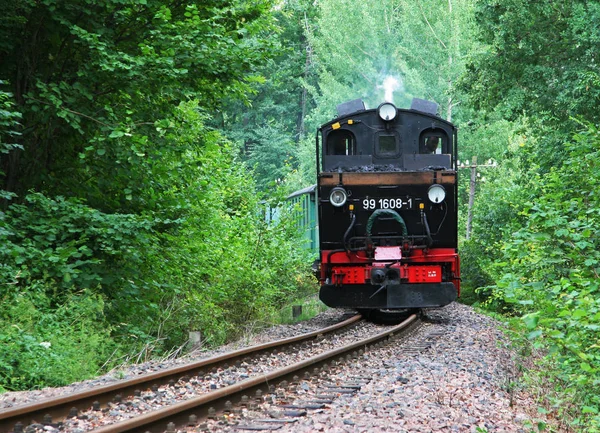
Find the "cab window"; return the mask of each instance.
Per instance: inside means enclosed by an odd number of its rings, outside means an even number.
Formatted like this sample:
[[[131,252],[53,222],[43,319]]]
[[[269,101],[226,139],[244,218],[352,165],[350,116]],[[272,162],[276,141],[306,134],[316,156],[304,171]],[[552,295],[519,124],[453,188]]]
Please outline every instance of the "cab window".
[[[424,135],[421,140],[420,153],[425,154],[441,154],[443,153],[442,149],[445,148],[445,135],[433,133],[429,133]]]
[[[375,140],[376,152],[377,157],[397,157],[400,151],[399,146],[399,139],[397,135],[393,133],[378,133]]]
[[[327,155],[356,155],[357,151],[356,146],[356,141],[355,137],[353,133],[346,130],[341,129],[330,132],[327,137]]]
[[[382,154],[395,154],[396,152],[396,146],[395,137],[393,136],[380,136],[379,139],[379,153]]]

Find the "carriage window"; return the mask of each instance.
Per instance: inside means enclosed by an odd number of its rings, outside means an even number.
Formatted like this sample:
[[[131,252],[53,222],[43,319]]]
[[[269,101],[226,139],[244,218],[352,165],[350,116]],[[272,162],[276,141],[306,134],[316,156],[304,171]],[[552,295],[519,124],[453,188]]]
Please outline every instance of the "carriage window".
[[[327,137],[327,155],[356,155],[356,141],[353,133],[346,130],[341,129],[330,132]]]
[[[377,138],[377,154],[380,156],[395,156],[399,153],[398,145],[398,141],[396,135],[389,135],[379,134]]]

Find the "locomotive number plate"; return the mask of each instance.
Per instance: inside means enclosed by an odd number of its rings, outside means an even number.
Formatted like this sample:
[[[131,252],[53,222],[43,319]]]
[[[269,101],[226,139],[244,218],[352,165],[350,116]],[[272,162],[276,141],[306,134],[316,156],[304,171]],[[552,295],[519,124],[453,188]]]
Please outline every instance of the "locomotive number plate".
[[[389,209],[412,209],[414,202],[413,198],[366,198],[361,201],[363,211],[364,210]]]

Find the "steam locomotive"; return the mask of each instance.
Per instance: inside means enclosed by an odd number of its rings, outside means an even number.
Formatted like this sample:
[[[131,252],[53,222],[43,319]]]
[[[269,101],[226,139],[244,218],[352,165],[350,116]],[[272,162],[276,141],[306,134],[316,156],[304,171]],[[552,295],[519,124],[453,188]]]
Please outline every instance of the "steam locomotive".
[[[377,109],[366,109],[361,99],[338,105],[338,117],[319,127],[316,137],[319,258],[314,266],[320,282],[320,300],[330,307],[355,309],[368,312],[445,306],[455,300],[460,292],[460,265],[457,244],[457,131],[454,125],[437,116],[438,104],[415,98],[410,109],[399,109],[389,102],[382,103]]]

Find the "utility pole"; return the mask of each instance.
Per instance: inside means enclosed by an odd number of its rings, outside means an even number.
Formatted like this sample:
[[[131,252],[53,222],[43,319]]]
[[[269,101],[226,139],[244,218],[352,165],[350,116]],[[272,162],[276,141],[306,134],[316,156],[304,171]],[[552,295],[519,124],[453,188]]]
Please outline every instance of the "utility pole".
[[[478,174],[477,172],[477,168],[482,167],[496,167],[497,163],[491,159],[485,164],[477,165],[477,156],[474,156],[470,165],[468,159],[464,165],[459,162],[459,168],[470,168],[470,184],[469,193],[468,212],[466,232],[466,239],[469,240],[471,236],[472,232],[473,208],[476,189],[476,183]]]

